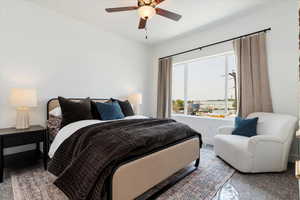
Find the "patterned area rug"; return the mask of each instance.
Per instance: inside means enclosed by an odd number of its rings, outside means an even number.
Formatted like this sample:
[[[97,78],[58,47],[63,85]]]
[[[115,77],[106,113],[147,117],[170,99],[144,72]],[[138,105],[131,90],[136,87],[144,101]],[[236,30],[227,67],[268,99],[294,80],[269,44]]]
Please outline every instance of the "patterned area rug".
[[[213,199],[216,194],[221,187],[231,178],[235,171],[234,169],[229,166],[220,159],[216,157],[212,150],[202,149],[201,152],[201,159],[199,169],[188,176],[182,180],[159,197],[158,200],[209,200]]]
[[[52,184],[55,180],[55,176],[44,170],[43,167],[39,167],[26,172],[22,172],[12,173],[11,179],[13,191],[14,200],[68,200],[68,199],[63,192],[59,190],[56,186]]]
[[[182,180],[159,197],[157,198],[160,200],[211,200],[215,196],[217,192],[230,178],[234,174],[235,170],[228,166],[221,160],[217,158],[211,150],[203,149],[201,151],[201,159],[199,169]],[[56,186],[52,184],[56,177],[45,171],[41,167],[30,170],[22,171],[12,173],[11,179],[14,197],[14,200],[66,200],[68,199]],[[176,175],[160,184],[160,185],[154,188],[140,198],[138,199],[143,199],[161,187],[187,170],[189,169],[187,168],[177,173]]]

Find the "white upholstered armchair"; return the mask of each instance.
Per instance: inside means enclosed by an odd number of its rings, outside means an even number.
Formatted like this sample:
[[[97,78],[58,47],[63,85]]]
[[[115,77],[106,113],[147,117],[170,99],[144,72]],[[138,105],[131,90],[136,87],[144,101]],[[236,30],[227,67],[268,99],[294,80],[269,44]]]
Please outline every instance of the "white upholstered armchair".
[[[218,135],[215,136],[214,141],[214,145],[215,153],[224,160],[239,171],[247,173],[268,172],[278,172],[286,170],[290,148],[295,132],[297,119],[293,116],[270,113],[252,113],[246,118],[251,118],[258,117],[257,132],[258,135],[253,137],[247,137],[235,135],[231,135],[234,128],[232,127],[220,127]]]

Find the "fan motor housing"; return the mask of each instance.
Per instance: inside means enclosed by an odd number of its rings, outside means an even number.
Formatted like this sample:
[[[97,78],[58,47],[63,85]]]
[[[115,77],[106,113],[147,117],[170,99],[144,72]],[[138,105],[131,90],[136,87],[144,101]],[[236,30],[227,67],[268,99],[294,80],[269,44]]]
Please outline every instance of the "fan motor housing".
[[[139,7],[146,6],[151,6],[155,8],[157,4],[155,0],[138,0],[138,5]]]

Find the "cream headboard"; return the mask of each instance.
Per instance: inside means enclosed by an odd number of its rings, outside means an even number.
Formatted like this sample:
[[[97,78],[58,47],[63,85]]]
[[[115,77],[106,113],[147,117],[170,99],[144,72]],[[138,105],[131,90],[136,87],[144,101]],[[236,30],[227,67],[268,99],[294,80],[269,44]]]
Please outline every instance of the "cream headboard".
[[[50,99],[47,104],[47,119],[49,119],[49,112],[57,107],[61,106],[59,104],[59,102],[57,98],[52,98],[54,99]],[[109,100],[110,99],[99,99],[97,98],[93,99],[91,98],[92,101],[97,102],[105,102]],[[77,101],[85,99],[86,98],[68,98],[68,99],[73,101]]]

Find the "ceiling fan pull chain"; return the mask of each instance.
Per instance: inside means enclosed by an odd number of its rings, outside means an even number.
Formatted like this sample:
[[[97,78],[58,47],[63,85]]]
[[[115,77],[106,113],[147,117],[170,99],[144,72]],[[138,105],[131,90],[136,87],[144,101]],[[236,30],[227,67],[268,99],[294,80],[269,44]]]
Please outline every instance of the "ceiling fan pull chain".
[[[145,37],[146,41],[148,38],[148,34],[147,27],[145,27]]]

